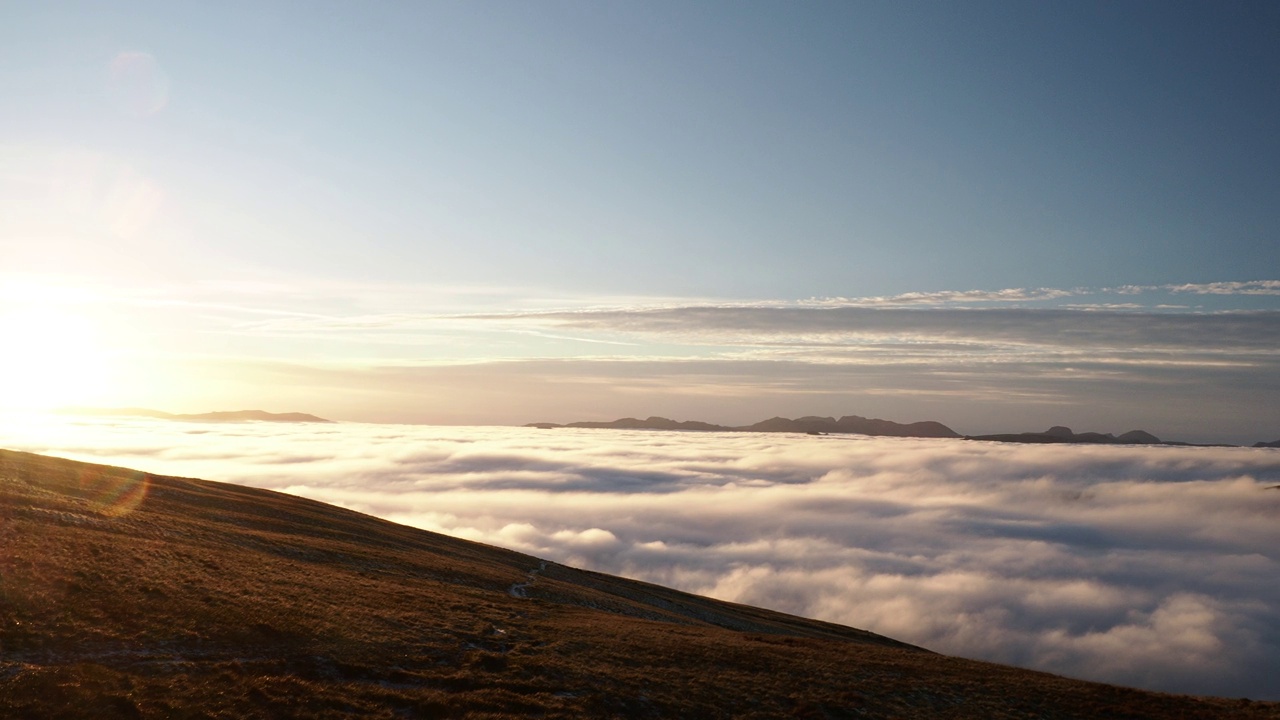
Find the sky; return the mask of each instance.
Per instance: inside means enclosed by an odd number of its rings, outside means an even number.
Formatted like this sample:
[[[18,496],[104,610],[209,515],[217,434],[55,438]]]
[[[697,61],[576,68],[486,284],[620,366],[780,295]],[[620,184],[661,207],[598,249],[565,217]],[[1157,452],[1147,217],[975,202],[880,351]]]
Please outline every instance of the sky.
[[[729,433],[697,433],[372,424],[208,424],[132,419],[60,419],[0,423],[8,447],[186,477],[200,477],[289,492],[429,530],[519,550],[544,559],[865,629],[940,652],[1166,692],[1280,700],[1280,524],[1280,449],[1133,446],[1053,446],[949,440]],[[146,475],[137,473],[134,486],[102,494],[97,509],[106,523],[145,501]]]
[[[1105,2],[548,2],[294,3],[3,2],[0,29],[0,338],[0,409],[138,405],[183,413],[256,407],[374,423],[511,424],[656,415],[742,425],[776,415],[857,415],[942,422],[965,434],[1038,430],[1058,424],[1100,432],[1150,431],[1163,439],[1247,443],[1280,438],[1280,131],[1280,8],[1275,3]]]

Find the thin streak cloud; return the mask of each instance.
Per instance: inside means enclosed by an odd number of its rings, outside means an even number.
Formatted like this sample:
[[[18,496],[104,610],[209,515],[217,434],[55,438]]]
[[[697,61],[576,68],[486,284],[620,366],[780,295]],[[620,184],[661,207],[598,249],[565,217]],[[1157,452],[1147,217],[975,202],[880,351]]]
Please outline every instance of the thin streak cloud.
[[[1177,293],[1207,294],[1218,295],[1280,295],[1280,280],[1261,280],[1257,281],[1201,283],[1197,284],[1166,285],[1161,288]]]
[[[1181,314],[1010,308],[982,309],[757,308],[690,307],[677,309],[627,312],[551,313],[525,318],[527,322],[541,322],[553,326],[667,336],[710,343],[751,344],[769,338],[826,338],[852,344],[860,341],[939,340],[975,343],[1001,343],[1014,346],[1133,348],[1137,350],[1199,348],[1276,351],[1270,339],[1280,333],[1280,311],[1222,314]]]

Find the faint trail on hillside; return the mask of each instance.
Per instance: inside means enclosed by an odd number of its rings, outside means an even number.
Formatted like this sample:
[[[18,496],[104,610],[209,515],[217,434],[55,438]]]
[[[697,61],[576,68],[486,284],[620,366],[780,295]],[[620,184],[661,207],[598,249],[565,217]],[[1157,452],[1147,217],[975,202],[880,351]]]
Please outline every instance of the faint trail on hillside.
[[[537,575],[546,569],[547,565],[547,561],[541,561],[538,567],[527,572],[527,581],[513,584],[509,589],[509,593],[512,597],[521,598],[528,598],[527,589],[535,583]]]

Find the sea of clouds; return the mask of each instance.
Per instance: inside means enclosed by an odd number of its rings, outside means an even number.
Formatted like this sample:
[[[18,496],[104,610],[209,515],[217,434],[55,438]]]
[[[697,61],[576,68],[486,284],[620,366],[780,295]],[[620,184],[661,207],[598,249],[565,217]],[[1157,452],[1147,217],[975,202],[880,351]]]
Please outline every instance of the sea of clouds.
[[[948,654],[998,661],[1078,677],[1173,692],[1280,700],[1280,488],[1280,449],[1123,446],[1044,446],[945,440],[731,433],[704,433],[351,424],[196,424],[146,420],[61,418],[40,422],[0,422],[0,446],[142,469],[154,473],[201,477],[294,493],[418,527],[519,550],[562,563],[654,582],[693,592],[864,628]]]

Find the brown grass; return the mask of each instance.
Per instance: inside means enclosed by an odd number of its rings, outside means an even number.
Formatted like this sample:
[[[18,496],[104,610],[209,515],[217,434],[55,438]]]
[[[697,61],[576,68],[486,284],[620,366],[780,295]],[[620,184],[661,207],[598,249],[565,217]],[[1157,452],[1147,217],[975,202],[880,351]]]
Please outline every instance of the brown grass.
[[[0,716],[30,718],[345,718],[674,717],[751,718],[1280,718],[1279,704],[1149,693],[938,655],[863,631],[709,599],[539,561],[529,556],[421,531],[293,496],[205,481],[166,477],[0,450]],[[535,571],[523,598],[508,592]]]

